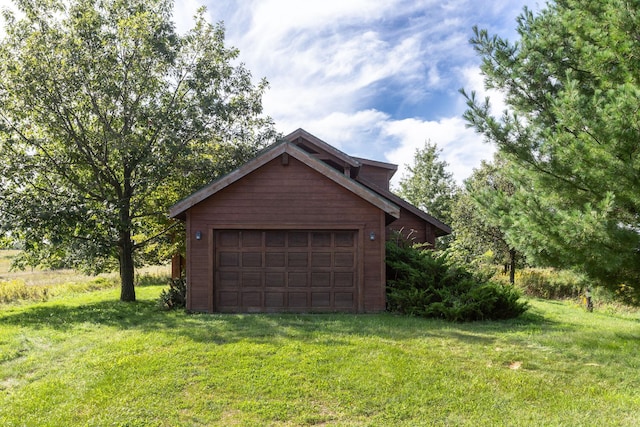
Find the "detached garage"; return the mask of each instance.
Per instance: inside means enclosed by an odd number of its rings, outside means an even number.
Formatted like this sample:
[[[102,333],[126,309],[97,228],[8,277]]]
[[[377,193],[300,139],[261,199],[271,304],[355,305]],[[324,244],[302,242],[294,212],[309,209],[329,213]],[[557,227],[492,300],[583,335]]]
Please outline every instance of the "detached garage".
[[[302,130],[298,130],[241,167],[174,205],[170,211],[170,216],[186,221],[187,241],[186,267],[187,283],[187,308],[194,311],[223,312],[375,312],[385,310],[385,241],[387,229],[404,214],[430,230],[424,234],[433,237],[451,232],[447,226],[397,198],[392,202],[387,194],[390,165],[377,162],[366,162],[348,156]],[[358,172],[371,169],[372,182]]]

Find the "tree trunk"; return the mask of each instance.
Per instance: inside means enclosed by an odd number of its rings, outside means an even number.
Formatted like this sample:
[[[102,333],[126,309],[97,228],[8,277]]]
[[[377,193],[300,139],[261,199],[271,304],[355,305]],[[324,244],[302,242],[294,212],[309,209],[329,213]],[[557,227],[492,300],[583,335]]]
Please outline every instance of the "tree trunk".
[[[134,264],[133,260],[134,244],[131,237],[130,191],[127,180],[125,183],[128,197],[124,197],[120,209],[120,228],[118,245],[121,288],[120,301],[132,302],[136,300],[134,278]]]
[[[130,238],[129,233],[126,233],[127,237],[123,239],[121,237],[121,242],[123,242],[119,248],[119,261],[120,269],[121,291],[120,300],[131,302],[136,300],[135,292],[134,277],[133,248],[133,243]]]
[[[515,284],[516,259],[516,250],[514,249],[510,249],[509,253],[510,259],[510,278],[509,280],[512,286],[513,285]]]

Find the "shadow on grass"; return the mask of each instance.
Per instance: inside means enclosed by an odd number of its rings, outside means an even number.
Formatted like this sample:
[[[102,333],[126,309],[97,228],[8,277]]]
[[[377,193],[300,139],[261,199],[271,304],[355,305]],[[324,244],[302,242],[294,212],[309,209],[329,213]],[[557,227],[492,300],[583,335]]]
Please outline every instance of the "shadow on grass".
[[[553,327],[551,323],[542,316],[527,312],[519,318],[505,321],[462,323],[452,323],[439,320],[406,317],[389,313],[371,314],[188,314],[183,311],[165,311],[160,309],[156,301],[145,300],[131,303],[110,300],[75,306],[52,303],[23,308],[12,312],[0,313],[0,323],[39,329],[43,328],[68,331],[85,326],[97,325],[126,330],[139,330],[143,332],[161,332],[177,339],[187,338],[197,342],[223,344],[246,340],[253,342],[273,342],[279,339],[316,340],[327,345],[340,345],[346,338],[373,336],[396,341],[420,338],[452,338],[468,344],[491,344],[497,333]],[[327,333],[332,338],[327,341]]]

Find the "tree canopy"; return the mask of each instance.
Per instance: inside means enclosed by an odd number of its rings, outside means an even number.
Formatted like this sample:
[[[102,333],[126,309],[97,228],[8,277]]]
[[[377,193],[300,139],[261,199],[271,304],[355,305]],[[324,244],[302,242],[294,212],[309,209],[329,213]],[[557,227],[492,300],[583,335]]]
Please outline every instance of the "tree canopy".
[[[519,254],[506,240],[501,224],[501,219],[510,212],[510,198],[515,190],[513,183],[508,179],[504,171],[507,161],[496,154],[492,162],[483,162],[464,183],[464,189],[458,193],[452,212],[452,227],[455,237],[451,243],[450,254],[456,261],[474,264],[486,262],[505,266],[505,273],[509,270],[511,283],[515,282],[515,271]]]
[[[447,170],[448,164],[439,157],[441,151],[434,142],[426,141],[423,147],[415,150],[413,165],[407,165],[409,174],[400,179],[398,194],[417,207],[427,212],[436,218],[450,225],[452,207],[457,188],[452,174]]]
[[[17,18],[5,10],[6,34],[0,44],[0,213],[3,229],[22,242],[29,263],[54,262],[67,266],[82,266],[99,271],[119,264],[122,287],[121,300],[135,300],[134,265],[141,258],[133,256],[173,225],[167,218],[167,206],[230,169],[275,136],[270,118],[262,116],[261,98],[268,83],[263,80],[254,86],[249,71],[236,63],[238,50],[224,46],[224,27],[207,23],[202,9],[195,19],[194,27],[184,35],[177,34],[172,19],[172,3],[168,0],[80,0],[36,2],[21,0],[15,2],[23,17]]]
[[[534,262],[580,269],[602,284],[615,288],[623,285],[640,293],[640,173],[640,114],[637,109],[640,96],[640,42],[640,4],[621,0],[557,0],[536,14],[526,8],[518,20],[519,42],[513,43],[478,28],[471,42],[481,57],[486,86],[503,90],[509,110],[500,117],[491,115],[489,100],[478,100],[473,93],[467,95],[469,108],[465,115],[467,122],[512,159],[510,175],[518,188],[510,200],[511,208],[501,221],[507,240]]]

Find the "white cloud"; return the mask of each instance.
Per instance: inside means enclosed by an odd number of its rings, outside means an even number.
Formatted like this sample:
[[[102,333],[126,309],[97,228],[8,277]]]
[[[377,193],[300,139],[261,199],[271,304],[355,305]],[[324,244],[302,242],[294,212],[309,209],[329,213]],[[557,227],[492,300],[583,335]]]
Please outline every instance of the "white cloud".
[[[301,127],[350,154],[396,163],[401,167],[394,181],[400,179],[405,164],[412,162],[415,149],[420,148],[428,138],[443,149],[442,158],[447,161],[457,180],[462,182],[481,161],[491,157],[494,148],[482,142],[482,137],[466,127],[461,115],[465,108],[463,97],[457,93],[458,87],[476,91],[480,98],[489,93],[496,112],[504,109],[504,99],[497,93],[484,91],[477,59],[468,42],[473,24],[494,32],[511,29],[507,36],[513,36],[514,20],[526,0],[492,0],[480,7],[474,0],[325,0],[321,1],[277,0],[181,0],[174,4],[174,20],[178,31],[182,34],[193,26],[193,16],[201,5],[207,6],[207,17],[211,22],[224,21],[227,32],[227,44],[240,49],[240,59],[253,74],[256,80],[266,76],[271,85],[263,99],[264,111],[273,117],[279,130],[286,133]],[[381,93],[394,95],[395,105],[386,105]],[[406,109],[423,103],[424,111]],[[7,0],[0,0],[0,6],[10,4]]]
[[[173,19],[178,33],[183,34],[185,33],[194,27],[194,18],[199,8],[203,6],[202,1],[196,0],[179,0],[174,5],[174,12]],[[208,9],[205,15],[209,21],[213,23],[213,21],[209,10]]]
[[[452,117],[434,121],[425,121],[410,119],[388,122],[384,126],[382,135],[399,141],[399,146],[385,153],[386,158],[391,162],[399,165],[398,171],[391,182],[396,185],[402,176],[407,173],[406,164],[412,165],[416,149],[422,149],[426,141],[430,141],[443,150],[439,157],[449,164],[449,169],[458,183],[470,175],[473,169],[479,165],[481,159],[490,159],[496,148],[483,142],[481,137],[472,129],[466,127],[464,120],[459,117]]]
[[[467,66],[460,69],[461,78],[466,92],[470,95],[472,91],[475,92],[477,100],[484,102],[485,98],[489,96],[492,114],[499,117],[507,108],[507,106],[504,93],[494,89],[486,89],[484,83],[484,78],[478,66]]]

